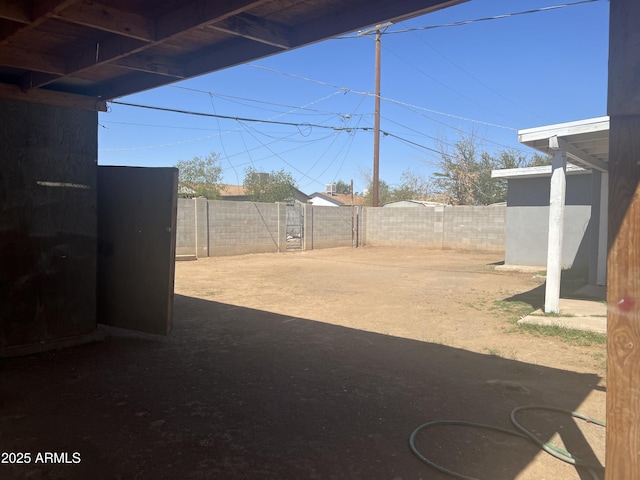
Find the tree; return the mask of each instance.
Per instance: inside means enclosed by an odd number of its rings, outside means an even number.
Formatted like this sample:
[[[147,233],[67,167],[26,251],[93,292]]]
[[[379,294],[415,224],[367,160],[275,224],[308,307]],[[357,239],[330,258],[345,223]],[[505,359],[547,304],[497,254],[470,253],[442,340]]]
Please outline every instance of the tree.
[[[411,200],[429,200],[432,196],[432,189],[429,181],[423,176],[408,169],[402,173],[400,178],[401,182],[400,186],[391,190],[391,195],[394,201]]]
[[[381,206],[385,204],[394,200],[393,197],[390,186],[383,180],[379,180],[378,187],[378,191],[379,205]],[[373,206],[373,182],[371,179],[367,185],[366,191],[364,195],[364,204],[367,206]]]
[[[203,158],[197,156],[190,160],[181,160],[177,162],[176,166],[179,170],[179,182],[181,186],[192,191],[184,195],[193,196],[202,196],[211,199],[220,198],[222,169],[218,164],[218,155],[212,152],[207,157]]]
[[[536,154],[531,158],[513,149],[502,150],[493,156],[486,152],[478,152],[475,137],[471,135],[449,145],[442,141],[439,146],[441,159],[439,172],[434,173],[435,179],[433,183],[436,193],[443,201],[456,205],[484,205],[506,201],[507,189],[507,182],[503,179],[495,179],[491,177],[491,171],[497,169],[520,168],[524,167],[546,165],[550,164],[550,157]]]
[[[478,186],[480,167],[476,151],[475,136],[459,140],[451,145],[441,141],[439,147],[441,157],[440,166],[441,171],[434,173],[435,179],[433,183],[436,193],[447,203],[455,205],[474,205],[481,203],[478,198],[482,193]]]
[[[295,181],[291,175],[282,169],[277,171],[272,171],[268,173],[258,172],[254,167],[249,167],[245,172],[244,185],[245,189],[245,193],[251,201],[260,202],[292,202],[295,197],[296,185]]]
[[[335,193],[342,194],[351,194],[351,188],[350,183],[347,183],[341,180],[340,180],[335,183]]]

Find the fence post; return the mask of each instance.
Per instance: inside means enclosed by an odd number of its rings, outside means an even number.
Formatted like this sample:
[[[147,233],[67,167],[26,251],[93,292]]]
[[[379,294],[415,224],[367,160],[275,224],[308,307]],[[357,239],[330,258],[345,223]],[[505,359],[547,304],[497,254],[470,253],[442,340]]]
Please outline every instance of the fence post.
[[[313,205],[309,203],[304,204],[303,233],[303,238],[304,242],[302,246],[302,250],[313,250]]]
[[[195,236],[195,245],[196,257],[200,258],[209,256],[209,230],[208,199],[201,197],[194,198]]]
[[[277,238],[278,239],[277,244],[278,252],[282,252],[286,251],[286,245],[287,237],[286,239],[287,219],[287,204],[285,203],[277,202],[278,227]]]

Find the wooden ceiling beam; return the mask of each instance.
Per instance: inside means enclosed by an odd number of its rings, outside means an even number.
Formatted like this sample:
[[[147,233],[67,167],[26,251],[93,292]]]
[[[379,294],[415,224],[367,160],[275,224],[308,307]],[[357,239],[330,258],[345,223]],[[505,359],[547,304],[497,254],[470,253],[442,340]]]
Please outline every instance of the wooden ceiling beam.
[[[58,75],[64,75],[66,71],[66,63],[63,57],[31,50],[4,46],[0,50],[0,65],[14,68],[34,71]]]
[[[293,44],[291,37],[292,33],[290,29],[286,28],[282,25],[264,20],[264,19],[247,14],[240,14],[210,25],[210,28],[226,33],[243,37],[252,40],[285,49],[291,48]]]
[[[267,3],[272,0],[220,0],[213,2],[209,0],[194,0],[156,20],[157,39],[164,39],[185,33],[186,31],[206,26],[210,24],[222,21],[228,18],[245,12],[262,4]]]
[[[13,0],[15,1],[4,2],[0,4],[0,18],[24,24],[27,24],[31,22],[31,11],[27,2]]]
[[[195,76],[270,55],[282,51],[279,48],[269,45],[238,38],[239,39],[229,41],[223,46],[213,52],[207,50],[204,54],[194,55],[185,63],[184,68],[185,77],[189,78]],[[129,94],[133,91],[137,92],[154,88],[167,84],[167,78],[158,75],[154,77],[144,73],[133,73],[129,75],[100,85],[94,89],[90,89],[82,93],[87,95],[99,97],[107,100],[120,97]]]
[[[155,41],[155,23],[152,19],[126,11],[114,8],[101,3],[87,2],[82,2],[60,11],[53,15],[55,18],[64,20],[68,22],[81,25],[95,29],[144,41],[149,42]]]
[[[184,67],[170,58],[156,55],[150,55],[143,53],[124,57],[111,63],[124,68],[150,73],[182,79],[186,77]]]
[[[157,32],[155,41],[143,40],[122,34],[114,35],[105,41],[86,46],[78,51],[68,52],[64,68],[54,69],[47,65],[47,70],[40,70],[40,64],[30,64],[24,61],[19,68],[49,74],[72,75],[105,63],[115,63],[125,67],[156,74],[178,78],[185,78],[181,67],[164,59],[149,62],[136,57],[132,60],[125,60],[129,56],[134,56],[157,44],[184,33],[189,29],[199,28],[213,21],[221,21],[269,0],[225,0],[214,2],[203,0],[195,0],[158,19],[155,28]],[[27,82],[22,82],[23,85],[31,85],[36,88],[45,84],[39,84],[31,79]],[[100,14],[93,11],[85,17],[92,16],[95,22]],[[124,13],[111,10],[112,15],[126,17]],[[41,81],[52,82],[52,77],[40,76]],[[137,16],[138,26],[142,25],[142,17]],[[60,10],[56,10],[56,16],[64,15]],[[79,11],[73,7],[72,12]],[[87,18],[84,23],[90,23]],[[0,52],[0,60],[3,58]],[[135,18],[130,16],[130,20]]]
[[[42,23],[53,16],[58,12],[67,8],[78,2],[80,0],[35,0],[28,9],[29,3],[21,0],[12,2],[7,3],[5,2],[0,3],[0,17],[17,23],[15,25],[0,32],[0,46],[7,44],[15,35],[34,29]],[[18,4],[19,10],[13,5]]]

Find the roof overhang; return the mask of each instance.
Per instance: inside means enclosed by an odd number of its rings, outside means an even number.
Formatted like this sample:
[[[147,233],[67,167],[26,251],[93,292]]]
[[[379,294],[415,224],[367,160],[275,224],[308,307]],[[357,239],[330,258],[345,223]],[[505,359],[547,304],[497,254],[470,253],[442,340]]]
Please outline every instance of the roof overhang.
[[[256,0],[60,0],[30,1],[0,0],[0,97],[104,111],[108,100],[230,67],[388,21],[399,21],[461,3],[468,0]]]
[[[519,168],[507,169],[493,170],[491,176],[493,178],[498,178],[512,180],[528,178],[546,178],[551,177],[552,171],[551,165],[542,166]],[[568,163],[566,169],[567,175],[591,174],[591,170],[587,169]]]
[[[518,138],[520,143],[535,149],[545,154],[552,154],[558,148],[566,153],[569,162],[586,169],[593,169],[605,172],[608,171],[609,143],[609,117],[604,116],[584,120],[526,129],[518,131]]]

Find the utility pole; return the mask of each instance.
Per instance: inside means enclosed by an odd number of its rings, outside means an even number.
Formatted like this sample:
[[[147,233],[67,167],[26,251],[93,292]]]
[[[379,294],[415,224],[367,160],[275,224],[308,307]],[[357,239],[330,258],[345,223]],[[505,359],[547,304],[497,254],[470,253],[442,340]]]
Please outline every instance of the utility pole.
[[[379,207],[379,151],[380,129],[380,83],[381,61],[381,44],[382,30],[391,25],[391,21],[368,30],[359,32],[358,35],[367,35],[375,31],[376,35],[375,40],[375,80],[374,103],[374,134],[373,157],[372,206]]]
[[[379,207],[379,154],[380,132],[380,81],[381,59],[381,33],[380,28],[376,28],[375,53],[375,89],[374,93],[375,97],[374,104],[374,136],[373,159],[373,207]]]

